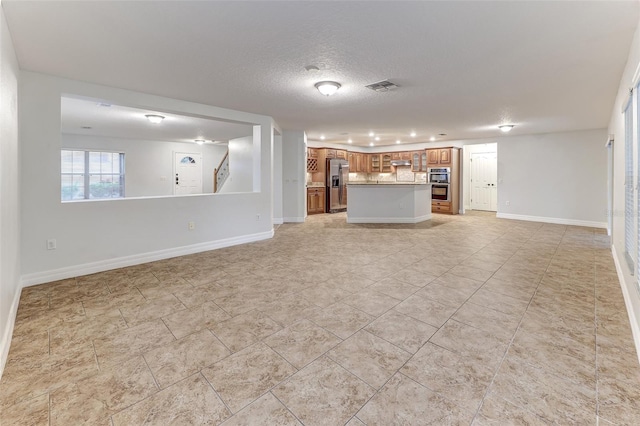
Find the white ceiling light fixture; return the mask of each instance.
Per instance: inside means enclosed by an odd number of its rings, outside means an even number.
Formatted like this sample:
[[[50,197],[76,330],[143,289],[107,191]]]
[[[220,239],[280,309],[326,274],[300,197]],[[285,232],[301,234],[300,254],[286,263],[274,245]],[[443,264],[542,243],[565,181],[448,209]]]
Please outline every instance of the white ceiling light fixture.
[[[376,134],[372,131],[370,131],[368,135],[370,136],[368,137],[372,137]]]
[[[430,136],[430,141],[432,141],[432,142],[436,140],[436,139],[433,135],[431,138]]]
[[[501,125],[497,127],[504,133],[510,132],[515,126],[516,125],[508,124],[504,124],[506,125]]]
[[[321,140],[325,140],[325,136],[323,135],[321,135],[320,138]]]
[[[380,141],[380,137],[378,136],[377,135],[374,139],[376,140],[374,141]]]
[[[414,131],[413,130],[410,134],[411,137],[416,137],[416,132]]]
[[[401,140],[396,140],[396,144],[400,144],[401,142]]]
[[[206,141],[203,139],[196,139],[195,142],[196,144],[201,145],[205,143]]]
[[[371,142],[370,141],[369,146],[374,146],[374,144],[375,143]]]
[[[348,139],[348,143],[351,144],[352,144],[353,140],[352,142],[352,139]]]
[[[144,116],[153,124],[158,124],[162,122],[162,121],[165,117],[160,115],[154,114],[148,114]]]
[[[336,93],[341,86],[339,83],[331,81],[323,81],[315,84],[315,86],[320,93],[326,96],[330,96]]]

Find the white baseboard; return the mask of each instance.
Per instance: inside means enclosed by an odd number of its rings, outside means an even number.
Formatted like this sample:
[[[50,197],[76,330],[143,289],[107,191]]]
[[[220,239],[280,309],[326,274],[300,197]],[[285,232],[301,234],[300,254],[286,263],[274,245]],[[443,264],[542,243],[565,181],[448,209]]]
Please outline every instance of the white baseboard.
[[[151,252],[71,266],[52,270],[23,275],[21,279],[21,285],[24,287],[69,278],[140,264],[155,261],[186,255],[252,242],[268,239],[274,237],[274,231],[272,228],[270,231],[218,240],[186,246],[173,248]]]
[[[284,219],[282,218],[273,218],[272,224],[273,223],[275,225],[280,225],[284,223]]]
[[[305,219],[304,217],[284,217],[283,220],[284,223],[304,223]]]
[[[0,340],[0,378],[1,378],[5,367],[8,355],[17,312],[22,289],[19,285],[11,305],[7,323]]]
[[[414,218],[383,217],[353,217],[347,216],[347,223],[390,223],[413,224],[421,222],[432,219],[432,214],[421,216]]]
[[[640,325],[638,321],[630,299],[629,288],[626,282],[625,275],[621,267],[614,244],[611,248],[613,258],[623,295],[630,323],[638,360],[640,363]]]
[[[566,225],[580,226],[585,227],[600,228],[607,229],[607,223],[603,222],[588,221],[560,218],[554,218],[538,216],[523,215],[504,213],[498,212],[496,215],[497,218],[518,220],[548,223]]]

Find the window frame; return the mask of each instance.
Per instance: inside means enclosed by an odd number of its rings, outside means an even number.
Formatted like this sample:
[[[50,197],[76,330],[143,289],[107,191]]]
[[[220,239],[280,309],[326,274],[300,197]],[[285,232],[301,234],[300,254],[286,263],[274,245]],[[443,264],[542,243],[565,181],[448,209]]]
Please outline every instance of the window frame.
[[[82,173],[76,172],[63,172],[61,165],[60,176],[61,180],[60,192],[61,202],[73,202],[95,200],[101,200],[120,199],[125,198],[125,153],[121,151],[93,150],[88,149],[63,148],[59,151],[62,159],[64,152],[84,152],[84,165]],[[119,180],[119,196],[99,197],[91,196],[91,176],[118,176]],[[91,161],[90,163],[91,154],[115,154],[119,154],[119,173],[91,173]],[[63,199],[63,191],[62,178],[65,176],[82,176],[84,185],[83,190],[83,197],[79,198]]]

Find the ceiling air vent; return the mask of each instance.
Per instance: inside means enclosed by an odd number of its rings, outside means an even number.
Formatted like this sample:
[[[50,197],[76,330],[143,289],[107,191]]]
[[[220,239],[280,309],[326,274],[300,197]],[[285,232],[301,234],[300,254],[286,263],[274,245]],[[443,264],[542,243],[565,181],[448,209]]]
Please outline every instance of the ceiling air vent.
[[[385,80],[365,86],[366,87],[372,90],[379,92],[383,92],[397,88],[399,86],[387,80]]]

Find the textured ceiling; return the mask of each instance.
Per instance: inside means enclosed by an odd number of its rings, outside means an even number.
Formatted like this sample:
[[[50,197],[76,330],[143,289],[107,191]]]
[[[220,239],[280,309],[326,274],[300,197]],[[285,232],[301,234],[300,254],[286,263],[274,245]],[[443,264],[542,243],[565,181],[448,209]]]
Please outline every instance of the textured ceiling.
[[[427,141],[433,134],[446,133],[449,140],[500,136],[496,126],[507,121],[517,125],[511,134],[530,134],[606,127],[638,18],[638,2],[525,1],[449,2],[348,2],[320,1],[298,2],[144,2],[27,2],[2,0],[21,69],[272,116],[283,129],[304,129],[312,140],[325,136],[327,141],[342,142],[351,137],[355,144],[368,144],[370,130],[381,136],[380,144]],[[314,83],[328,79],[342,83],[342,89],[332,97],[323,97],[314,88]],[[401,87],[382,94],[363,86],[388,78]],[[315,64],[320,71],[307,72],[305,66]],[[407,136],[416,130],[416,138]]]
[[[231,139],[253,135],[253,125],[232,123],[169,113],[158,111],[144,110],[116,105],[106,104],[99,100],[92,100],[63,97],[61,101],[61,131],[65,133],[158,141],[195,142],[196,138],[210,141],[225,142]],[[150,123],[144,115],[149,114],[160,115],[166,118],[161,123],[157,124]]]

